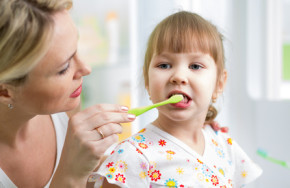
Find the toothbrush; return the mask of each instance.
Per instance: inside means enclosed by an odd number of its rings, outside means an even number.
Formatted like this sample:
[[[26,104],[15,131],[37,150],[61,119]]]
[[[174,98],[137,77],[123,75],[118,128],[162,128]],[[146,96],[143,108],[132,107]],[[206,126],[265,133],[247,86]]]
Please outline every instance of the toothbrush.
[[[290,163],[285,161],[280,160],[272,157],[268,155],[268,153],[262,149],[259,148],[257,151],[257,154],[263,158],[271,162],[282,166],[290,169]]]
[[[169,99],[168,99],[164,101],[151,105],[143,107],[136,108],[132,109],[129,110],[128,113],[133,114],[137,116],[138,116],[152,109],[166,104],[170,104],[177,103],[183,100],[183,95],[179,94],[171,96]]]

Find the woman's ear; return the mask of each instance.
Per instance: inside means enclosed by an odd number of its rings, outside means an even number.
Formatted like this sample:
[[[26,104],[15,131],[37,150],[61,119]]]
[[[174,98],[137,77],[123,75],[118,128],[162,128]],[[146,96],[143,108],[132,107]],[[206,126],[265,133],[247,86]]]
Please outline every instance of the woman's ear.
[[[7,84],[0,84],[0,103],[2,103],[6,105],[11,104],[13,104],[12,90],[12,86]]]

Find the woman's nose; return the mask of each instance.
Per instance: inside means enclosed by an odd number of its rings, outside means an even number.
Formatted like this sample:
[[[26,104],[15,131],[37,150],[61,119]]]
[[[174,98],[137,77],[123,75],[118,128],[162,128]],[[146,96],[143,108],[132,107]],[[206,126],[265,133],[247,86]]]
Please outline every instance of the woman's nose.
[[[174,70],[172,75],[170,79],[170,82],[173,84],[177,84],[181,85],[189,83],[188,82],[188,80],[186,75],[186,71],[182,69],[176,69],[178,70]]]
[[[85,76],[91,73],[91,67],[83,61],[80,59],[78,55],[76,55],[76,72],[74,76],[74,79],[78,79],[83,76]]]

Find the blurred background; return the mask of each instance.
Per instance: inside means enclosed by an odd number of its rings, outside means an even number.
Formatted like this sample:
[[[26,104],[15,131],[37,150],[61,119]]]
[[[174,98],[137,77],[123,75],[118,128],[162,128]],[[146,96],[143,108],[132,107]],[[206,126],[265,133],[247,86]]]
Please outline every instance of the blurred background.
[[[218,102],[217,107],[220,112],[217,119],[221,125],[229,127],[229,132],[249,155],[255,161],[264,169],[263,175],[256,181],[246,187],[261,188],[290,188],[290,169],[270,162],[256,154],[258,148],[264,149],[269,155],[281,160],[290,162],[290,125],[289,121],[290,99],[290,0],[94,0],[74,1],[72,15],[79,29],[80,35],[79,50],[84,60],[92,66],[92,74],[84,79],[84,87],[82,96],[83,108],[99,103],[116,103],[134,107],[147,105],[151,103],[143,85],[142,74],[143,59],[147,40],[152,30],[162,19],[171,14],[181,10],[196,12],[217,26],[220,32],[225,36],[226,66],[229,72],[228,83],[226,90]],[[124,133],[119,136],[121,140],[131,135],[152,121],[157,117],[157,111],[153,110],[141,116],[132,124],[124,124]]]

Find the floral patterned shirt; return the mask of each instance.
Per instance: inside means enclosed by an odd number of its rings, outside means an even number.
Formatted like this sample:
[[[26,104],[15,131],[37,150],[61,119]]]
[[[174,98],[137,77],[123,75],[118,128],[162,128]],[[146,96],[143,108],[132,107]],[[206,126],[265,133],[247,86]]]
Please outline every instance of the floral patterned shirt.
[[[189,188],[196,187],[215,187],[222,188],[241,187],[255,179],[262,174],[262,170],[254,163],[250,159],[239,146],[228,134],[214,131],[209,125],[203,131],[205,139],[205,149],[203,155],[198,154],[183,142],[151,124],[138,133],[120,143],[112,152],[94,175],[90,177],[89,181],[95,181],[95,187],[101,187],[104,176],[109,183],[115,184],[121,187],[135,188],[136,187],[140,188],[179,187]]]

